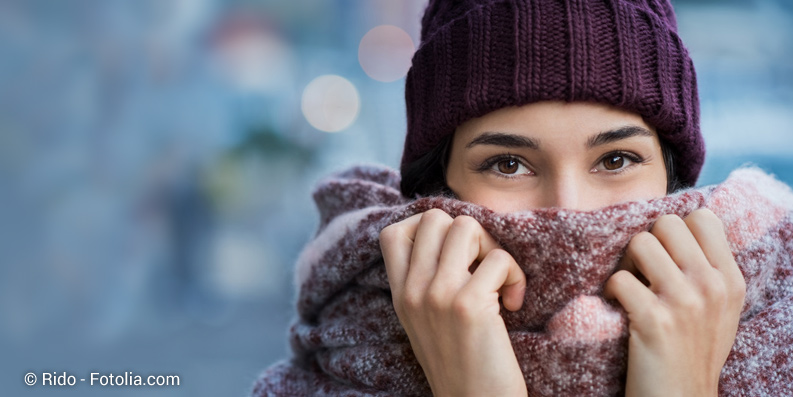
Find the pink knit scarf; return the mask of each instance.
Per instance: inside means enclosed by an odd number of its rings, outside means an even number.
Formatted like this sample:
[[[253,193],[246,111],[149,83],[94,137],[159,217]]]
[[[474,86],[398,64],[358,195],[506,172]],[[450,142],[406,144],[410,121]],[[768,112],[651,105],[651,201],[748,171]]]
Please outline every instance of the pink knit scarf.
[[[299,257],[296,270],[298,316],[289,332],[294,357],[267,368],[254,385],[253,395],[429,395],[431,391],[393,309],[379,245],[379,232],[388,225],[432,208],[439,208],[454,216],[465,214],[474,217],[517,261],[528,276],[523,308],[517,312],[502,311],[530,395],[608,396],[623,393],[626,367],[627,331],[625,313],[600,297],[602,286],[615,269],[622,253],[632,236],[649,228],[663,213],[684,216],[701,207],[709,208],[723,220],[732,249],[747,282],[747,293],[736,341],[721,374],[720,395],[771,396],[793,395],[793,191],[758,169],[737,169],[723,184],[689,190],[655,200],[623,203],[590,212],[550,209],[508,214],[496,213],[483,207],[447,198],[424,198],[410,202],[400,196],[398,173],[378,167],[357,167],[324,180],[313,194],[321,215],[319,231]]]

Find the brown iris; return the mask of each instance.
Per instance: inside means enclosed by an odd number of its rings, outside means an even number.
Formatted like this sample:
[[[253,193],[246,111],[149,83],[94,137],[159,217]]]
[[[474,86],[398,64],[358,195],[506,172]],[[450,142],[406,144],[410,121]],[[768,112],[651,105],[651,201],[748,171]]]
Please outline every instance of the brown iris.
[[[509,159],[507,160],[503,160],[498,163],[498,168],[499,172],[506,174],[513,174],[517,171],[519,166],[519,162],[514,159]]]
[[[623,167],[625,161],[623,156],[611,156],[611,157],[604,159],[603,162],[604,167],[608,170],[615,170],[619,169]]]

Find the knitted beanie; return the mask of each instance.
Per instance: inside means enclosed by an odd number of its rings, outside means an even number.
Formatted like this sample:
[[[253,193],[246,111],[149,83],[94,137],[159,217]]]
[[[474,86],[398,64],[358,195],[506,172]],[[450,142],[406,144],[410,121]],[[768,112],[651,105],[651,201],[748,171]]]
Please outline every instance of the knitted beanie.
[[[405,94],[408,126],[402,161],[403,166],[416,160],[434,148],[443,138],[452,134],[461,123],[507,106],[517,106],[545,100],[591,101],[609,104],[641,115],[671,147],[675,160],[674,168],[681,182],[691,187],[695,184],[704,161],[705,149],[699,126],[699,107],[694,66],[678,34],[674,12],[668,0],[430,0],[422,21],[421,43],[413,58],[406,80]]]

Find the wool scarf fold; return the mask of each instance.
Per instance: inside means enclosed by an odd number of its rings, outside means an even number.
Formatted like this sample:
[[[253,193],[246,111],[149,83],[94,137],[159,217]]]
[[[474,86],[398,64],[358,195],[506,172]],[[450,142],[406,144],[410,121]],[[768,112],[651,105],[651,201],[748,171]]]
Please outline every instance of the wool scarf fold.
[[[687,190],[655,200],[627,202],[588,212],[552,208],[506,214],[450,198],[434,197],[407,200],[399,193],[399,173],[383,167],[359,166],[324,179],[313,194],[320,213],[319,230],[298,258],[295,275],[297,286],[297,317],[288,331],[293,356],[266,369],[253,386],[254,396],[319,395],[349,396],[380,395],[431,395],[430,388],[393,309],[388,283],[379,244],[379,234],[383,227],[436,207],[453,216],[467,215],[476,219],[515,259],[528,277],[523,307],[517,312],[501,311],[531,396],[606,396],[623,394],[627,362],[627,318],[616,303],[602,299],[602,286],[618,266],[618,262],[632,236],[649,229],[662,214],[674,214],[684,217],[699,208],[709,208],[723,221],[731,249],[747,283],[747,293],[734,346],[721,373],[719,395],[768,396],[793,395],[793,192],[785,185],[754,167],[736,170],[721,184]]]

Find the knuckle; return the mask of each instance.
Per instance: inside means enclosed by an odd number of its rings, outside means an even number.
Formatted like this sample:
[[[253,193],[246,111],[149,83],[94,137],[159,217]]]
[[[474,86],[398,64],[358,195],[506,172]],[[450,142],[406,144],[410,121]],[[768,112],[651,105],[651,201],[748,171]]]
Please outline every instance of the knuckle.
[[[611,275],[607,282],[609,284],[614,288],[621,288],[629,282],[629,277],[633,277],[631,273],[626,270],[620,270],[615,273]]]
[[[455,230],[459,234],[469,241],[469,245],[478,246],[478,241],[482,234],[483,229],[480,223],[475,218],[465,215],[462,215],[455,217],[451,225],[450,229]]]
[[[461,215],[454,218],[453,223],[453,227],[461,228],[466,229],[473,229],[481,227],[478,221],[473,218],[473,217],[465,215]]]
[[[474,320],[475,316],[474,306],[471,298],[467,294],[461,293],[456,296],[452,301],[451,306],[451,310],[454,317],[464,323],[470,323]]]
[[[642,312],[637,313],[637,317],[641,319],[641,322],[649,326],[645,329],[649,332],[656,333],[660,335],[668,335],[675,328],[675,323],[673,318],[668,311],[659,308],[655,306],[650,306],[643,308]]]
[[[711,209],[707,208],[701,208],[692,212],[695,216],[699,216],[704,218],[702,219],[708,219],[717,220],[719,219],[716,215]]]
[[[674,320],[673,316],[668,313],[655,312],[652,317],[654,321],[656,329],[661,332],[665,334],[671,334],[676,327],[676,323]]]
[[[416,289],[410,288],[406,288],[404,293],[399,300],[399,305],[404,313],[409,313],[417,311],[423,306],[423,294],[419,293]]]
[[[656,237],[649,232],[645,231],[642,231],[631,238],[628,247],[628,251],[634,251],[639,248],[655,243],[657,241]]]
[[[717,226],[723,228],[723,221],[711,210],[707,208],[702,208],[694,211],[686,218],[686,221],[701,225],[707,225],[715,227]]]
[[[389,242],[393,240],[395,236],[395,235],[398,231],[396,225],[391,225],[387,226],[380,231],[379,235],[379,239],[381,243],[385,242]]]
[[[505,266],[510,264],[514,260],[512,256],[506,251],[497,247],[486,254],[485,259],[499,266]]]
[[[434,208],[427,211],[422,214],[421,223],[425,222],[440,223],[446,221],[451,220],[451,218],[447,213],[440,209]]]
[[[653,231],[657,228],[666,230],[670,228],[677,228],[681,226],[686,226],[682,219],[678,215],[672,214],[666,214],[657,219],[653,227]]]
[[[705,300],[708,297],[704,297],[697,296],[693,294],[685,294],[679,301],[679,305],[681,309],[685,311],[689,316],[698,317],[705,312],[705,306],[706,308]]]
[[[708,302],[721,304],[728,301],[728,290],[726,285],[722,282],[717,282],[715,281],[708,284],[704,291],[704,295]]]
[[[426,307],[434,311],[442,311],[446,306],[447,296],[445,292],[437,288],[432,288],[427,291],[426,297],[426,302],[425,300]]]

